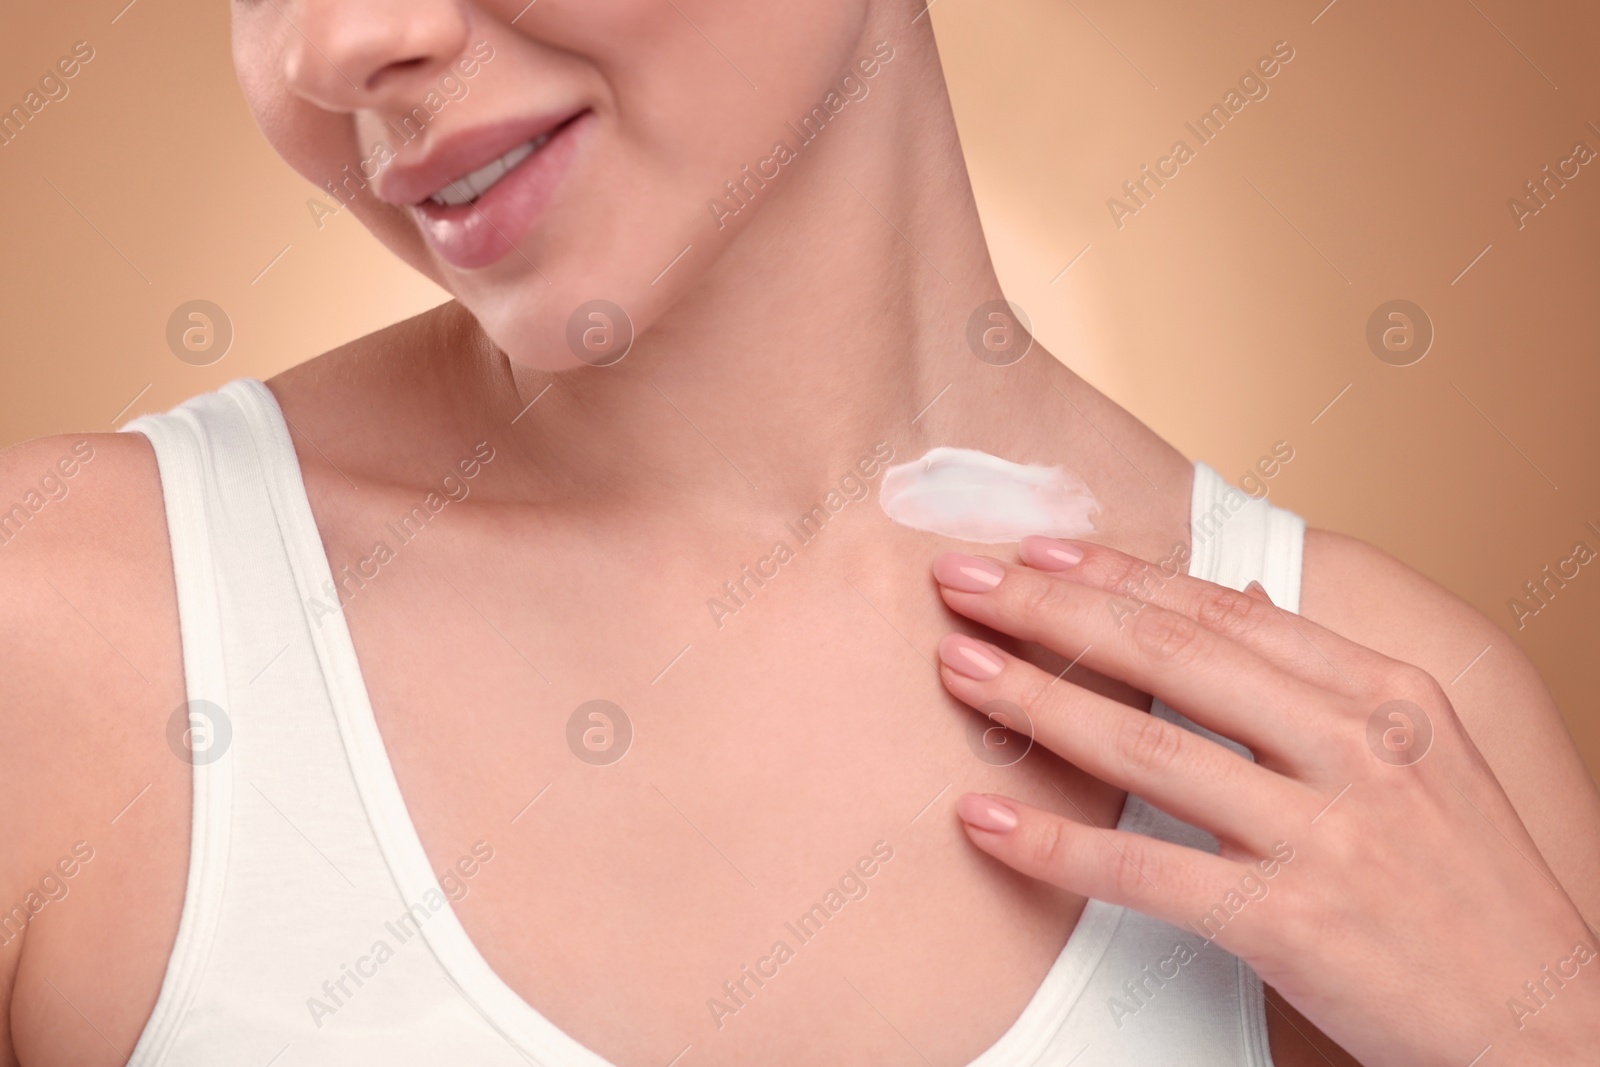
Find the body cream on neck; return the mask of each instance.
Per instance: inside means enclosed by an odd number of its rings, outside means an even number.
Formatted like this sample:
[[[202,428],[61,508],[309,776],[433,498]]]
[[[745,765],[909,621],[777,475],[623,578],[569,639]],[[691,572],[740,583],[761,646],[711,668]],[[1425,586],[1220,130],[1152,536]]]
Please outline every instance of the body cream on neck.
[[[1101,509],[1083,480],[1061,467],[1018,464],[979,450],[939,446],[913,461],[888,468],[880,485],[879,504],[892,521],[911,528],[973,542],[994,544],[1018,542],[1028,535],[1079,537],[1095,529],[1090,516]]]

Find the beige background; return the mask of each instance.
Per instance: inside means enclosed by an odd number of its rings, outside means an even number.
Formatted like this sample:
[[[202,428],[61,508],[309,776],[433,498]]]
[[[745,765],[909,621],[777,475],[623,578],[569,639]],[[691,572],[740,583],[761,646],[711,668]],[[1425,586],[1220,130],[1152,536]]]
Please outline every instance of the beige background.
[[[1592,769],[1600,769],[1599,566],[1586,567],[1519,631],[1507,601],[1581,539],[1600,551],[1600,477],[1597,471],[1600,159],[1586,166],[1519,230],[1506,201],[1581,141],[1600,152],[1600,12],[1592,3],[1453,0],[1389,6],[1365,0],[1238,0],[1222,5],[1129,4],[1111,0],[939,0],[932,10],[986,227],[1008,294],[1028,312],[1044,345],[1183,449],[1235,480],[1282,439],[1296,456],[1271,483],[1273,502],[1380,546],[1472,601],[1529,653],[1549,681]],[[0,445],[55,432],[107,429],[243,375],[262,377],[442,300],[445,294],[396,261],[345,214],[318,228],[305,202],[315,191],[276,158],[255,129],[231,73],[226,3],[9,5],[0,16],[0,106],[15,104],[78,40],[97,54],[0,156],[0,295],[5,355],[0,367]],[[194,297],[225,307],[237,333],[227,357],[206,368],[180,363],[165,345],[168,314]],[[1395,297],[1420,304],[1437,332],[1425,359],[1402,368],[1378,360],[1365,341],[1368,316]],[[1186,129],[1281,39],[1296,53],[1212,143],[1201,146]],[[1106,201],[1183,137],[1197,154],[1120,229]]]

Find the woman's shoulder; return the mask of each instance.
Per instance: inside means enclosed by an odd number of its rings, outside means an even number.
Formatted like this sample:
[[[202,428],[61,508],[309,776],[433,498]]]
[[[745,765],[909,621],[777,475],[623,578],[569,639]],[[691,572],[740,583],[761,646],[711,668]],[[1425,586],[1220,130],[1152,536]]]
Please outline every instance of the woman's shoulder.
[[[154,452],[141,434],[91,433],[38,438],[0,451],[0,732],[0,1012],[0,1063],[53,1027],[72,1025],[42,975],[78,991],[73,998],[103,1031],[123,1037],[137,1033],[150,1006],[127,989],[155,990],[181,908],[187,856],[192,768],[169,744],[169,727],[184,698],[182,660],[164,506]],[[90,974],[104,981],[104,990],[87,989]]]
[[[1397,660],[1425,669],[1436,681],[1499,780],[1556,875],[1586,914],[1600,913],[1600,792],[1578,753],[1554,699],[1531,660],[1505,631],[1465,600],[1384,551],[1356,538],[1323,529],[1307,528],[1304,542],[1301,614],[1313,622]]]
[[[14,899],[6,880],[36,876],[34,855],[50,858],[92,826],[105,827],[118,808],[144,785],[187,775],[165,744],[165,720],[184,698],[181,652],[163,501],[153,450],[141,434],[92,433],[43,437],[0,450],[0,731],[0,809],[26,816],[0,820],[1,901]]]
[[[1423,667],[1448,687],[1486,645],[1509,653],[1496,663],[1500,670],[1527,662],[1508,636],[1465,600],[1378,547],[1349,535],[1308,526],[1304,541],[1301,614],[1315,622],[1395,658]]]
[[[0,654],[10,661],[4,683],[13,697],[46,681],[44,673],[90,653],[96,645],[115,654],[129,680],[150,684],[142,663],[163,650],[153,631],[165,613],[175,620],[164,504],[154,451],[142,434],[113,432],[57,435],[28,440],[0,451],[0,627],[4,627]],[[74,684],[85,686],[121,680],[119,673],[107,678],[79,677]]]

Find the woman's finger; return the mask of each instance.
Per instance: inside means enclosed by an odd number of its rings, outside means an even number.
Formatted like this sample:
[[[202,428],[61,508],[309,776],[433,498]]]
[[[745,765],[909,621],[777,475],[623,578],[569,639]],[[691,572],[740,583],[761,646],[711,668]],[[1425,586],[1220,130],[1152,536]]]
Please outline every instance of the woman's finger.
[[[1276,608],[1260,583],[1253,581],[1241,592],[1182,573],[1169,573],[1153,564],[1117,550],[1087,542],[1029,536],[1019,544],[1019,556],[1026,565],[1116,595],[1110,609],[1125,624],[1150,604],[1184,614],[1221,635],[1233,638],[1269,660],[1312,683],[1349,694],[1359,693],[1362,680],[1390,663],[1386,657],[1288,611]]]
[[[1054,677],[994,646],[963,634],[950,634],[940,642],[941,677],[947,689],[959,699],[1018,733],[1023,733],[1093,776],[1137,795],[1163,811],[1259,855],[1278,838],[1277,828],[1288,820],[1309,818],[1326,801],[1304,786],[1260,766],[1196,732]]]
[[[1325,746],[1328,701],[1342,698],[1276,666],[1258,653],[1176,611],[1149,604],[1125,622],[1114,611],[1117,595],[1031,568],[948,552],[937,559],[934,568],[945,603],[956,612],[991,628],[1037,644],[1156,696],[1200,724],[1253,749],[1301,767],[1314,761]],[[1258,612],[1277,611],[1250,598],[1240,598]]]
[[[1243,863],[1138,833],[1098,828],[1000,796],[967,793],[958,800],[957,809],[970,839],[982,850],[1022,873],[1077,894],[1136,910],[1190,931],[1240,956],[1252,952],[1261,938],[1261,924],[1250,922],[1241,914],[1270,895],[1271,883],[1295,853],[1288,841],[1278,841],[1264,859]]]

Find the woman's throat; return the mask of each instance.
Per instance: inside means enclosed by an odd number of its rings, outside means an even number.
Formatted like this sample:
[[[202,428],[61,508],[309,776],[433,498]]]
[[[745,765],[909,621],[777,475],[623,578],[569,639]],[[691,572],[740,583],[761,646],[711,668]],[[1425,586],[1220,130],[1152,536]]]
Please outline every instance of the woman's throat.
[[[1101,509],[1082,479],[1060,467],[1018,464],[976,449],[936,447],[919,459],[888,468],[880,486],[879,503],[891,520],[904,526],[972,542],[995,544],[1017,542],[1028,535],[1079,537],[1095,529],[1090,517]]]

